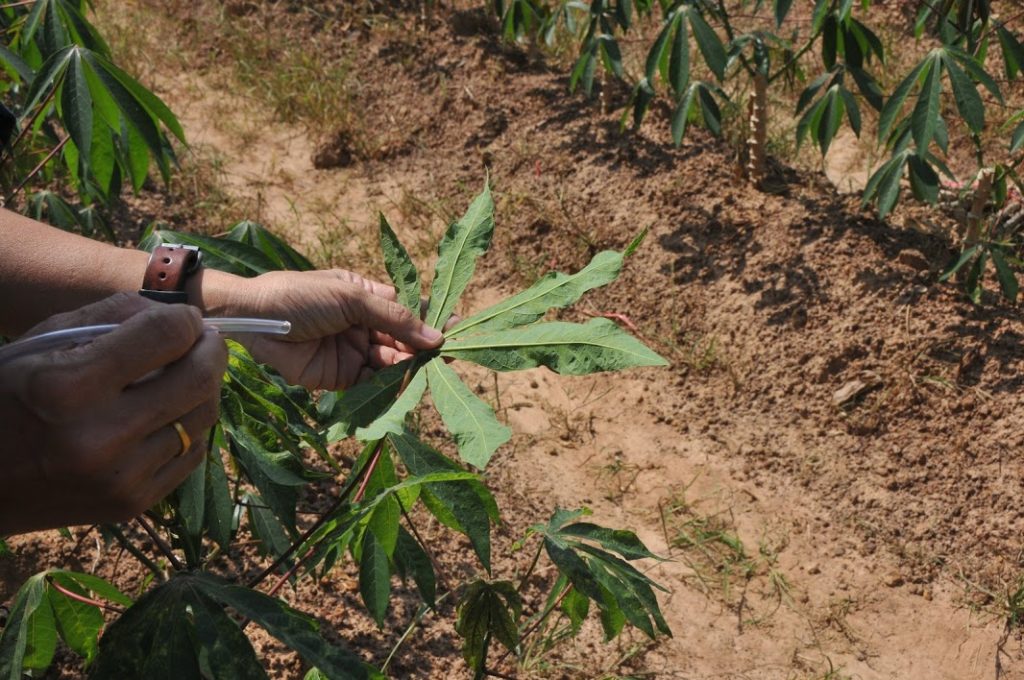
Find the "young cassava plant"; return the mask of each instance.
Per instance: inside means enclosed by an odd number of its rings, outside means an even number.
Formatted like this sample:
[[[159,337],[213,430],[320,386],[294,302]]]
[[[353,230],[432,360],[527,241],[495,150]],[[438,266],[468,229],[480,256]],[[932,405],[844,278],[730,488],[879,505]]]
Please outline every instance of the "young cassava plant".
[[[583,324],[543,321],[549,310],[569,306],[588,291],[616,280],[626,256],[639,245],[639,237],[623,252],[601,252],[577,274],[550,273],[525,291],[453,324],[448,323],[494,233],[493,203],[487,187],[442,238],[425,319],[448,336],[442,348],[382,370],[366,383],[313,400],[307,391],[290,387],[233,343],[222,397],[220,422],[211,433],[209,457],[174,494],[140,520],[152,544],[129,525],[107,525],[101,531],[148,567],[156,584],[134,602],[94,575],[48,571],[31,578],[17,594],[0,640],[0,678],[16,680],[24,670],[41,671],[51,664],[58,639],[83,658],[90,678],[152,677],[195,678],[267,677],[244,631],[252,621],[315,665],[306,678],[374,678],[386,671],[398,648],[378,670],[356,653],[324,640],[315,621],[276,596],[302,572],[323,578],[348,554],[358,565],[359,593],[370,615],[383,628],[390,607],[393,577],[411,578],[423,602],[413,624],[445,600],[458,601],[456,631],[464,638],[463,655],[474,676],[480,678],[511,655],[520,660],[541,628],[558,616],[575,632],[593,604],[608,640],[617,636],[627,622],[651,636],[669,632],[653,590],[659,587],[629,563],[653,556],[632,532],[603,528],[581,519],[587,510],[556,511],[549,522],[532,527],[517,545],[538,541],[534,557],[518,585],[489,578],[492,563],[491,524],[499,521],[498,506],[480,476],[421,440],[406,419],[428,391],[464,463],[480,471],[512,433],[457,375],[458,361],[470,361],[500,372],[544,366],[566,376],[666,363],[660,356],[604,318]],[[166,240],[202,246],[208,265],[249,276],[276,269],[309,269],[309,261],[257,224],[244,222],[221,239],[152,229],[142,243],[148,249]],[[450,583],[436,572],[435,550],[424,541],[415,521],[427,511],[442,525],[465,535],[483,569],[462,583]],[[381,218],[381,247],[401,304],[418,313],[421,291],[418,271],[385,219]],[[334,477],[342,480],[316,521],[304,528],[297,521],[302,488],[315,482],[322,488]],[[247,567],[239,544],[254,542],[273,562],[244,585],[223,579],[225,558],[239,574]],[[523,593],[544,554],[557,572],[539,610],[531,612]],[[328,443],[351,437],[363,442],[362,452],[348,469],[327,450]],[[506,648],[503,656],[495,658],[495,645]]]

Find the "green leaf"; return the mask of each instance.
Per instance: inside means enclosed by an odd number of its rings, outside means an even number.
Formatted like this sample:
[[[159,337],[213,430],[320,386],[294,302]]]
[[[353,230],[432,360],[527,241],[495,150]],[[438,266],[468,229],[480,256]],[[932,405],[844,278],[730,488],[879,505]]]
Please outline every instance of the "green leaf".
[[[687,89],[690,73],[689,40],[686,21],[680,20],[673,41],[669,59],[669,84],[678,97]]]
[[[30,577],[20,588],[11,607],[7,622],[0,635],[0,680],[21,680],[23,668],[45,668],[51,662],[56,646],[56,635],[52,611],[46,597],[46,571]]]
[[[1002,51],[1007,80],[1013,80],[1016,76],[1024,67],[1024,48],[1014,35],[1006,29],[1004,25],[1000,24],[995,28]]]
[[[426,317],[427,324],[439,330],[444,326],[475,270],[476,259],[488,249],[494,229],[493,213],[494,209],[489,186],[485,185],[483,192],[474,199],[464,216],[450,226],[439,245],[439,254],[431,290],[431,297]]]
[[[467,535],[483,565],[490,570],[490,527],[491,511],[488,494],[478,481],[447,481],[425,484],[421,496],[423,502],[442,524]],[[389,435],[389,439],[396,452],[411,474],[421,477],[436,472],[459,471],[456,464],[406,431],[400,435]]]
[[[707,65],[720,81],[724,79],[727,59],[724,47],[721,41],[697,10],[689,7],[687,14],[698,46]]]
[[[1022,121],[1015,129],[1012,134],[1010,146],[1010,152],[1012,153],[1024,148],[1024,121]]]
[[[183,144],[187,143],[182,127],[177,119],[163,101],[111,62],[101,57],[97,57],[97,63],[115,78],[132,96],[137,102],[141,104],[149,115],[164,124]]]
[[[373,531],[366,531],[363,536],[359,576],[359,584],[361,596],[365,605],[379,627],[383,628],[383,625],[390,599],[390,572],[388,555]]]
[[[930,57],[925,72],[925,79],[911,118],[911,130],[916,147],[922,153],[926,151],[934,135],[937,119],[940,115],[941,96],[941,61],[936,57]]]
[[[973,82],[957,65],[955,60],[947,55],[943,60],[950,79],[955,100],[958,110],[970,129],[976,133],[980,133],[984,127],[984,105]]]
[[[880,87],[875,79],[872,75],[860,68],[849,68],[848,71],[853,78],[861,94],[876,111],[882,111],[884,104],[884,96]]]
[[[563,600],[561,607],[563,611],[569,620],[574,635],[578,634],[583,621],[585,620],[589,612],[590,599],[581,593],[577,589],[571,588]]]
[[[470,391],[463,383],[455,371],[437,357],[426,365],[433,401],[447,428],[455,440],[460,456],[463,460],[481,470],[486,466],[494,452],[511,438],[511,430],[497,421],[493,409]]]
[[[84,589],[116,604],[127,607],[133,604],[132,600],[121,592],[114,586],[103,579],[90,574],[60,570],[55,570],[48,573],[57,574],[71,579],[78,583]]]
[[[816,0],[812,13],[812,25],[811,30],[812,34],[816,34],[821,31],[825,20],[829,15],[829,10],[832,4],[830,0]]]
[[[648,52],[645,64],[645,76],[648,82],[652,84],[655,82],[655,77],[669,41],[668,40],[673,30],[677,28],[682,19],[682,15],[678,13],[674,13],[668,18]]]
[[[964,285],[969,297],[974,304],[980,304],[983,293],[981,282],[989,254],[987,250],[982,250],[979,255],[974,261],[968,272]]]
[[[92,100],[78,47],[72,53],[61,89],[61,121],[68,131],[72,140],[78,148],[83,162],[87,167],[91,152],[93,129],[93,109]]]
[[[558,272],[549,272],[529,288],[463,320],[447,332],[449,339],[479,332],[505,329],[529,324],[541,318],[551,309],[566,307],[576,302],[588,291],[608,284],[615,280],[621,271],[624,254],[612,251],[604,251],[597,254],[585,268],[574,274],[569,275]]]
[[[898,198],[900,189],[900,182],[903,172],[903,167],[910,155],[910,151],[904,150],[894,156],[880,167],[869,179],[864,194],[864,205],[874,200],[877,204],[879,217],[883,219],[894,207]]]
[[[377,502],[367,521],[367,530],[374,534],[380,546],[389,559],[394,552],[397,542],[401,511],[399,503],[394,494],[387,494]]]
[[[436,578],[430,558],[418,541],[403,527],[399,526],[398,538],[394,554],[394,562],[400,574],[404,580],[406,574],[411,575],[424,601],[431,607],[435,606],[436,594]]]
[[[420,314],[420,302],[421,288],[418,272],[408,253],[392,229],[383,214],[380,214],[380,243],[387,271],[396,289],[398,302],[411,311],[417,318]]]
[[[781,27],[781,26],[789,12],[792,5],[792,0],[774,0],[774,15],[777,27]]]
[[[314,620],[290,607],[280,600],[242,586],[232,585],[211,574],[205,573],[193,576],[197,587],[213,599],[236,610],[239,614],[252,620],[299,654],[333,680],[376,678],[379,674],[366,668],[360,659],[353,653],[328,643],[320,635],[318,626]]]
[[[123,115],[127,124],[138,132],[152,156],[166,176],[168,168],[161,134],[152,116],[137,98],[118,78],[115,74],[116,67],[98,55],[87,51],[82,51],[81,56],[96,74]]]
[[[442,355],[475,362],[497,371],[522,370],[544,365],[557,373],[568,375],[582,375],[600,371],[618,370],[638,366],[665,366],[668,362],[607,319],[597,318],[585,324],[558,322],[542,323],[463,338],[449,340],[442,348]]]
[[[309,271],[315,268],[309,260],[281,239],[259,224],[245,220],[236,224],[226,235],[226,239],[247,244],[257,249],[264,254],[269,261],[275,265],[275,269],[295,271]]]
[[[26,95],[26,102],[22,110],[21,121],[25,121],[34,114],[36,108],[50,93],[58,84],[63,77],[72,58],[77,53],[75,47],[67,47],[49,57],[36,74]],[[37,2],[37,6],[43,4]]]
[[[250,529],[257,542],[257,546],[261,554],[270,554],[276,556],[285,554],[291,548],[291,542],[281,522],[261,497],[252,493],[247,493],[242,496],[242,503],[246,506],[249,515]]]
[[[627,559],[632,560],[646,558],[658,559],[656,555],[650,552],[635,533],[625,530],[619,530],[607,528],[588,522],[577,522],[566,526],[561,529],[562,534],[586,539],[597,543],[606,549],[615,551]]]
[[[980,245],[974,245],[963,252],[955,263],[944,272],[939,278],[940,283],[948,280],[968,262],[973,259],[980,249]]]
[[[375,373],[370,380],[357,384],[341,393],[327,421],[332,423],[327,432],[326,438],[329,443],[352,436],[357,428],[369,426],[395,399],[406,375],[415,360],[410,359],[388,367]]]
[[[861,117],[859,107],[854,96],[844,88],[840,88],[840,94],[844,102],[848,118],[851,128],[857,137],[859,137],[862,129]]]
[[[206,596],[196,592],[192,610],[195,631],[196,651],[200,668],[204,678],[251,678],[255,680],[267,678],[266,672],[261,665],[248,638],[235,621],[230,618],[222,607]]]
[[[910,182],[915,195],[918,199],[933,204],[937,201],[939,188],[939,177],[933,168],[923,159],[916,154],[908,156],[908,165]]]
[[[1005,298],[1015,303],[1019,290],[1019,283],[1016,274],[1007,262],[1001,250],[997,247],[992,247],[990,252],[996,271],[1001,290]]]
[[[191,585],[191,577],[178,577],[149,591],[108,627],[99,642],[99,653],[89,675],[90,680],[118,680],[142,677],[152,680],[187,680],[201,677],[192,637],[193,631],[191,612],[198,603],[198,598]]]
[[[417,371],[402,394],[398,396],[389,408],[366,427],[356,428],[355,437],[361,441],[372,441],[380,439],[390,433],[399,434],[403,431],[407,414],[419,404],[427,387],[427,376],[424,369]]]
[[[683,96],[679,98],[678,103],[671,120],[671,130],[674,144],[678,147],[685,136],[686,129],[690,120],[694,113],[694,107],[696,103],[696,95],[697,91],[700,87],[700,83],[693,83],[688,87]]]
[[[200,463],[176,490],[176,510],[189,537],[196,541],[201,538],[204,527],[206,504],[206,457]]]
[[[235,505],[231,495],[220,452],[225,446],[223,432],[219,426],[214,438],[214,445],[208,453],[205,468],[205,508],[204,515],[207,530],[211,539],[224,550],[229,548],[233,531],[233,518]]]
[[[931,64],[931,56],[918,64],[893,92],[882,109],[879,120],[878,129],[878,139],[884,142],[889,135],[893,125],[903,106],[912,88],[916,82],[923,69]]]
[[[53,610],[60,636],[71,650],[85,659],[87,665],[92,662],[98,649],[97,644],[99,633],[104,624],[104,618],[99,608],[71,598],[52,586],[47,591],[48,601]],[[65,590],[81,596],[87,596],[87,592],[70,576],[58,572],[50,573],[50,579]]]
[[[467,663],[479,677],[485,667],[490,640],[496,639],[513,652],[520,642],[516,623],[522,611],[521,598],[509,582],[488,583],[479,579],[468,586],[459,605],[456,632],[464,638],[463,655]]]

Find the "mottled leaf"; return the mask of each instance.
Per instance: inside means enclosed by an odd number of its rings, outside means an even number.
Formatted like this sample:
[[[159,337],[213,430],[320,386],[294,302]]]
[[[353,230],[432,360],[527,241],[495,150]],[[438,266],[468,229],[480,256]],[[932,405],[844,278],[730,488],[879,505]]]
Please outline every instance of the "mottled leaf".
[[[545,366],[558,373],[569,375],[579,375],[642,366],[665,366],[668,362],[606,318],[596,318],[585,324],[561,322],[541,323],[463,338],[449,340],[442,348],[442,355],[474,362],[498,371],[513,371]]]
[[[450,226],[439,245],[439,254],[431,290],[431,297],[425,321],[434,328],[441,329],[447,321],[474,272],[477,258],[489,248],[494,228],[494,208],[489,186],[485,185],[483,192],[475,198],[464,215]]]
[[[566,307],[576,302],[588,291],[609,284],[619,276],[623,261],[623,253],[604,251],[597,254],[586,267],[574,274],[550,272],[529,288],[463,320],[447,332],[448,337],[453,338],[488,331],[504,329],[529,324],[541,318],[551,309]]]

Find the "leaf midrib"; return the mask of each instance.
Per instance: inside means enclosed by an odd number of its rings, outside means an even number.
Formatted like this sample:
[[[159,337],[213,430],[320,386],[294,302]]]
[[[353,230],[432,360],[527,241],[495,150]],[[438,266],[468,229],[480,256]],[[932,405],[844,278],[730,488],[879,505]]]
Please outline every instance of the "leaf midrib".
[[[513,311],[540,298],[568,285],[587,269],[585,268],[574,274],[563,276],[567,277],[560,283],[547,289],[539,290],[535,296],[523,300],[518,304],[504,308],[500,308],[501,302],[491,308],[494,311],[488,316],[484,316],[466,325],[452,329],[454,334],[456,332],[460,334],[467,330],[493,319],[502,314]],[[593,271],[599,271],[598,268]]]
[[[487,442],[486,431],[469,405],[469,404],[458,392],[441,369],[435,365],[429,366],[437,376],[443,381],[445,386],[455,397],[463,407],[465,413],[470,416],[486,446]]]
[[[599,347],[637,356],[643,356],[642,354],[625,348],[587,340],[566,340],[564,341],[539,341],[512,343],[500,343],[469,345],[449,346],[442,348],[442,353],[465,351],[469,350],[474,351],[494,349],[512,349],[545,346],[584,345]]]

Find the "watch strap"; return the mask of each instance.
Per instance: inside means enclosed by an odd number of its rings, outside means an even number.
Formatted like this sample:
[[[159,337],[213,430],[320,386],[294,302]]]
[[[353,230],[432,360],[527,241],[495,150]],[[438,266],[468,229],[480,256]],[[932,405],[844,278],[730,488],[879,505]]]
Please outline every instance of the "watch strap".
[[[155,248],[150,257],[145,273],[142,287],[139,291],[140,295],[160,302],[171,303],[188,303],[188,297],[185,289],[189,276],[201,267],[201,252],[197,247],[177,244],[165,244]]]

